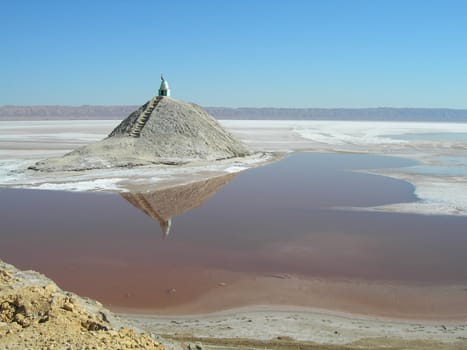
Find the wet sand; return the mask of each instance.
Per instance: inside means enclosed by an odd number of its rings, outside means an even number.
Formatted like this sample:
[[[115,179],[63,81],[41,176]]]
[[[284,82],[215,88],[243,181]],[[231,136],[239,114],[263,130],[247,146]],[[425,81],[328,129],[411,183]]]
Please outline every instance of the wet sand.
[[[180,288],[166,289],[165,296],[153,291],[152,296],[166,301],[159,307],[154,309],[142,306],[133,308],[111,307],[115,312],[166,315],[179,315],[183,316],[218,312],[222,310],[256,306],[273,307],[280,309],[297,308],[326,310],[330,312],[344,313],[356,315],[390,319],[435,321],[442,322],[467,322],[467,295],[465,285],[434,286],[430,285],[409,285],[398,282],[353,280],[338,280],[313,278],[283,274],[274,274],[261,276],[206,270],[201,273],[189,270],[184,277],[197,276],[193,278],[186,278],[183,284],[175,278],[171,281],[174,286],[190,283],[193,287],[188,290]]]

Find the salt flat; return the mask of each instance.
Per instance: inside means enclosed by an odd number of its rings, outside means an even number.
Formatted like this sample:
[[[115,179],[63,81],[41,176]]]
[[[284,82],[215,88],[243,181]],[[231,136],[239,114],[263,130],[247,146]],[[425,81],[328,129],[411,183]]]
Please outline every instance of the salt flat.
[[[454,343],[465,337],[467,326],[453,323],[440,324],[436,322],[424,322],[381,319],[341,313],[331,313],[327,310],[299,308],[250,307],[223,311],[206,315],[176,316],[161,316],[125,314],[125,317],[147,332],[157,331],[165,335],[175,335],[181,328],[185,334],[194,334],[200,338],[218,338],[225,339],[240,338],[247,339],[268,340],[286,336],[301,342],[313,342],[321,344],[338,344],[343,345],[371,338],[375,339],[373,347],[377,348],[382,345],[388,345],[388,339],[392,340],[392,344],[396,344],[395,339],[402,339],[408,342],[423,339],[428,342],[436,342],[441,340],[446,343]],[[430,349],[437,347],[427,343],[420,348]],[[419,348],[412,343],[410,348]]]
[[[395,204],[367,209],[369,210],[408,212],[431,214],[467,215],[467,178],[467,139],[460,137],[449,137],[449,135],[467,133],[467,123],[409,122],[329,121],[308,121],[222,120],[221,124],[255,150],[265,152],[276,152],[283,153],[301,151],[331,153],[353,153],[378,154],[403,157],[416,160],[421,164],[417,167],[390,169],[368,169],[369,172],[408,181],[415,186],[415,194],[421,199],[415,203]],[[126,191],[136,184],[167,186],[213,175],[240,171],[273,159],[268,155],[261,154],[241,160],[178,167],[164,166],[151,166],[138,168],[138,179],[130,180],[135,172],[131,169],[115,169],[57,174],[52,178],[48,175],[26,171],[27,167],[40,159],[62,155],[77,147],[102,139],[118,124],[117,120],[66,120],[60,121],[0,121],[0,186],[27,188],[54,189],[83,191],[96,190]],[[433,166],[439,171],[423,172],[424,166]],[[403,136],[412,135],[425,135],[425,137],[411,139]]]

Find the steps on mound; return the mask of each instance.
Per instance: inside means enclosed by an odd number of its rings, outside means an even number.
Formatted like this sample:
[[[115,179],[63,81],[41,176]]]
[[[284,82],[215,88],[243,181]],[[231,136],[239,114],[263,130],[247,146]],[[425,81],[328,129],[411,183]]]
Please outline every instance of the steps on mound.
[[[155,108],[162,98],[160,95],[152,100],[151,101],[148,106],[138,118],[131,129],[129,133],[129,136],[134,137],[140,137],[141,132],[148,120],[151,114]]]

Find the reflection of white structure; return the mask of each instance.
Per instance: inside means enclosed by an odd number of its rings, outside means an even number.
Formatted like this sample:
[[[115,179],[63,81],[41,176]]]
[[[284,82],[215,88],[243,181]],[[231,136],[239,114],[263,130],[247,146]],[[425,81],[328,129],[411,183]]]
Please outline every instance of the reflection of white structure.
[[[164,79],[163,75],[161,73],[161,80],[162,80],[159,91],[158,95],[161,96],[170,96],[170,90],[168,82]]]
[[[172,218],[169,218],[169,219],[162,221],[158,221],[160,222],[160,226],[163,233],[163,236],[164,238],[167,237],[170,231],[172,220]]]

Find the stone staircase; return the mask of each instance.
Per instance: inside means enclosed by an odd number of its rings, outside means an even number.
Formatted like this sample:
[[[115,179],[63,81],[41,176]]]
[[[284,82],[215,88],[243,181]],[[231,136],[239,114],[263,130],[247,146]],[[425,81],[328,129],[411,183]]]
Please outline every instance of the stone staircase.
[[[138,137],[140,137],[141,132],[153,111],[162,98],[160,95],[152,100],[151,101],[148,106],[144,111],[138,118],[131,129],[129,133],[129,136],[137,138]]]

